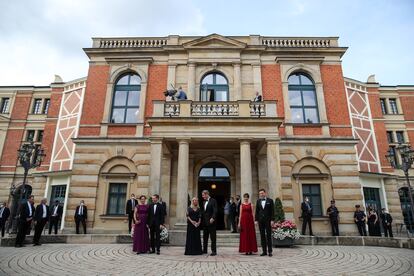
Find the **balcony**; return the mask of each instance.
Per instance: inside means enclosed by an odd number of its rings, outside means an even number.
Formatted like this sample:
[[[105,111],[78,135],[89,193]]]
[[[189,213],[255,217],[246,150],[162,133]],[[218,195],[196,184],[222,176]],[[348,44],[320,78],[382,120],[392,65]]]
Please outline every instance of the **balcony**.
[[[234,118],[239,117],[244,118],[277,117],[276,101],[253,102],[246,100],[238,100],[240,101],[226,102],[204,102],[182,101],[173,102],[169,101],[153,101],[154,107],[153,117],[159,118],[164,117],[184,117],[188,118],[191,117],[200,118],[204,117],[219,118]]]
[[[167,139],[175,139],[176,137],[196,139],[220,140],[225,139],[266,139],[278,137],[278,129],[282,122],[282,118],[277,117],[277,110],[276,101],[251,102],[247,100],[243,100],[227,102],[211,102],[181,101],[158,101],[153,101],[153,116],[148,119],[148,123],[151,127],[151,136]]]

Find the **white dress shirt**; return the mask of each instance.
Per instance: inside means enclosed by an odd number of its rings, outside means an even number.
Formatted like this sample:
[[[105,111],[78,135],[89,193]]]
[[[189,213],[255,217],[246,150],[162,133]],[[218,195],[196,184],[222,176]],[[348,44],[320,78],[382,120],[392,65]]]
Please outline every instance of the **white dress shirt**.
[[[84,206],[80,205],[78,213],[78,215],[83,215],[83,207]]]
[[[0,210],[0,218],[2,218],[4,210],[5,210],[5,207],[1,207],[3,208]]]
[[[204,210],[206,210],[209,200],[209,197],[204,204]]]
[[[29,210],[29,217],[32,217],[32,207],[29,201],[27,203]]]
[[[264,210],[266,202],[266,197],[265,199],[261,200],[261,205]]]
[[[154,210],[153,208],[154,211],[154,215],[156,213],[157,205],[158,204],[154,204]]]
[[[135,206],[135,199],[131,199],[131,204],[133,210]]]
[[[57,216],[58,207],[60,206],[56,205],[54,207],[53,216]]]
[[[46,206],[45,204],[42,204],[43,212],[42,218],[46,218],[47,217],[47,213]]]

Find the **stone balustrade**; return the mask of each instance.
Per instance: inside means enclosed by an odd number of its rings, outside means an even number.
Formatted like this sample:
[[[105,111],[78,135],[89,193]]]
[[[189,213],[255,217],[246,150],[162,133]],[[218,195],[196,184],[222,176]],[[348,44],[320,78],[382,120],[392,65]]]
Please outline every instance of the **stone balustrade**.
[[[243,100],[228,102],[194,102],[189,100],[173,102],[169,101],[161,101],[157,100],[152,102],[154,103],[153,117],[230,117],[277,117],[276,101],[252,102],[248,100]]]
[[[331,39],[316,39],[312,38],[308,39],[303,38],[305,39],[285,38],[287,39],[281,38],[283,39],[275,38],[262,38],[262,45],[264,45],[270,47],[307,47],[311,48],[320,47],[330,47],[334,46]]]
[[[167,39],[165,38],[151,38],[145,39],[147,38],[139,39],[128,38],[122,39],[124,38],[116,39],[111,38],[105,39],[107,38],[101,38],[100,40],[99,38],[99,43],[98,48],[148,48],[161,47],[167,44]]]

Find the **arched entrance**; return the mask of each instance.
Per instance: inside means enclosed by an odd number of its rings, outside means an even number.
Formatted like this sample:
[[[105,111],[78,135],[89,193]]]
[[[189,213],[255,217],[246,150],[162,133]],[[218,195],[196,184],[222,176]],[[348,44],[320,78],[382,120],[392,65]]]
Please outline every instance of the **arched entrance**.
[[[231,193],[231,184],[229,171],[226,166],[219,162],[210,162],[203,166],[200,170],[198,174],[198,195],[200,199],[200,202],[202,202],[201,192],[204,190],[209,190],[212,198],[216,199],[218,207],[217,225],[217,229],[221,230],[224,229],[224,210],[225,200],[229,198]]]

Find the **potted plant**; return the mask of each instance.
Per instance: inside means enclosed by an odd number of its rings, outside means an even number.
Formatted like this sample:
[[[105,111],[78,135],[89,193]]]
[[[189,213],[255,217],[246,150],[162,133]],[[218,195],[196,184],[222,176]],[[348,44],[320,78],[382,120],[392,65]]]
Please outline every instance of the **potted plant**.
[[[297,228],[296,224],[289,220],[285,220],[285,216],[282,203],[280,199],[276,197],[275,204],[275,222],[272,226],[272,231],[273,243],[275,247],[288,247],[293,245],[295,240],[299,239],[300,234]]]

